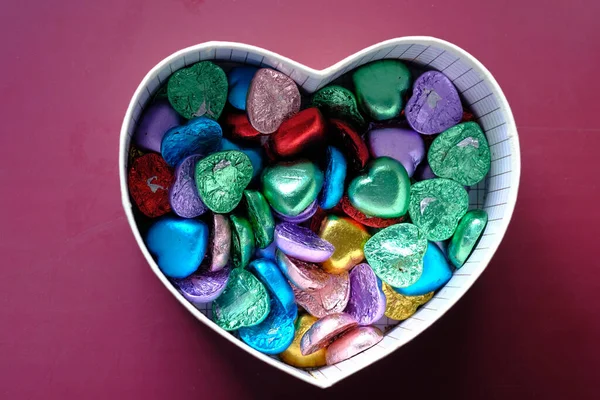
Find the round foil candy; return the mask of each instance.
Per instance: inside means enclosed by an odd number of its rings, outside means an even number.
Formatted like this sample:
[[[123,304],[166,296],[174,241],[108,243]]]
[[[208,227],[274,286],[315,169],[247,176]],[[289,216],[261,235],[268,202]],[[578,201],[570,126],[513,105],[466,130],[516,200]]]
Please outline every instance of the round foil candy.
[[[250,222],[253,230],[256,243],[259,248],[266,248],[274,239],[275,222],[269,206],[266,200],[260,192],[252,190],[245,190],[244,195],[246,202],[247,210]]]
[[[451,262],[456,268],[461,268],[477,244],[483,233],[487,224],[488,216],[486,212],[482,210],[471,210],[465,214],[459,223],[448,247],[448,256]]]
[[[216,324],[225,330],[232,331],[244,327],[254,326],[260,324],[268,316],[270,309],[270,299],[266,289],[262,283],[251,273],[241,268],[236,268],[231,271],[228,283],[224,291],[212,304],[213,317]]]
[[[172,210],[178,215],[185,218],[195,218],[205,213],[208,209],[199,197],[195,181],[194,175],[196,164],[202,157],[198,156],[189,156],[180,163],[175,170],[175,180],[169,191],[169,200]]]
[[[278,267],[290,282],[302,291],[313,291],[322,289],[330,282],[330,275],[324,272],[318,265],[289,257],[279,250],[276,250],[276,259]]]
[[[187,157],[193,155],[205,156],[218,149],[222,136],[222,131],[220,125],[215,121],[206,117],[201,117],[190,121],[185,125],[173,128],[166,132],[161,143],[161,153],[166,162],[171,166],[175,167]]]
[[[260,175],[263,168],[263,164],[264,152],[261,147],[255,147],[251,146],[243,147],[236,144],[232,142],[227,139],[222,139],[219,151],[227,151],[232,150],[239,151],[245,154],[249,158],[253,168],[252,175],[253,179]]]
[[[231,228],[229,220],[226,216],[219,214],[213,214],[213,223],[210,238],[210,249],[209,247],[211,258],[209,270],[214,271],[218,271],[224,268],[228,264],[232,243],[232,237]]]
[[[270,142],[269,146],[274,156],[281,159],[294,157],[300,154],[305,154],[318,148],[325,141],[325,132],[326,126],[324,118],[318,108],[306,108],[283,122],[277,131],[270,136]]]
[[[239,151],[231,150],[211,154],[197,163],[195,173],[196,186],[200,197],[206,206],[214,212],[219,213],[227,213],[232,211],[239,203],[242,197],[243,192],[250,182],[252,178],[253,168],[249,158],[243,153]]]
[[[373,270],[381,280],[397,288],[405,287],[414,284],[420,277],[423,270],[423,260],[427,247],[427,240],[423,232],[414,225],[406,223],[391,226],[376,233],[365,245],[364,249],[366,259]]]
[[[317,202],[313,201],[306,209],[296,216],[291,216],[285,215],[273,210],[274,214],[282,221],[297,224],[309,220],[316,212],[318,208]]]
[[[306,209],[316,198],[321,189],[323,182],[323,174],[314,163],[303,159],[291,162],[282,162],[264,169],[262,177],[263,194],[273,209],[279,213],[290,216],[296,216]]]
[[[171,211],[169,200],[169,188],[172,184],[174,179],[172,170],[158,154],[150,153],[134,159],[128,174],[128,184],[129,192],[133,201],[144,215],[153,218],[161,216]]]
[[[174,278],[186,278],[197,270],[204,258],[206,252],[209,232],[206,224],[201,221],[170,216],[165,216],[153,223],[146,234],[145,241],[148,250],[154,257],[158,266],[167,277]]]
[[[488,174],[491,164],[491,156],[489,146],[485,135],[478,124],[474,122],[466,122],[455,126],[443,132],[434,140],[428,153],[428,160],[432,170],[439,177],[451,179],[465,186],[470,186],[480,182]]]
[[[272,297],[276,299],[283,307],[289,315],[295,318],[297,314],[297,306],[295,303],[294,294],[290,285],[275,263],[271,260],[262,258],[254,260],[249,264],[248,269],[250,271],[265,285]]]
[[[247,94],[249,89],[250,83],[258,69],[258,68],[250,66],[239,66],[241,67],[236,67],[231,70],[228,75],[228,83],[229,87],[228,102],[234,107],[240,110],[246,111],[246,102]]]
[[[224,134],[229,138],[257,142],[261,142],[261,133],[252,127],[246,113],[232,113],[227,114],[223,123],[225,126]]]
[[[408,296],[414,296],[423,295],[437,290],[446,284],[452,277],[452,270],[444,253],[439,246],[432,242],[428,242],[427,249],[423,261],[423,270],[421,275],[416,282],[406,287],[398,288],[393,289],[399,293]]]
[[[363,263],[354,267],[350,273],[350,298],[347,306],[345,312],[355,318],[359,325],[365,326],[373,324],[383,317],[386,307],[386,299],[382,289],[382,282],[375,274],[368,264]]]
[[[348,271],[364,259],[364,255],[363,248],[370,236],[364,227],[352,219],[331,215],[323,220],[319,234],[320,237],[333,245],[335,250],[331,257],[322,264],[323,269],[327,272],[334,274],[339,274]]]
[[[270,297],[270,310],[266,319],[262,322],[256,325],[249,327],[243,327],[239,329],[239,335],[242,340],[251,347],[265,354],[277,354],[281,353],[289,347],[293,341],[295,328],[294,327],[294,321],[296,317],[296,312],[292,315],[288,314],[277,298]]]
[[[463,115],[463,111],[459,95],[456,89],[450,80],[442,73],[435,71],[428,71],[421,75],[415,82],[413,86],[413,93],[406,106],[405,111],[407,120],[413,129],[420,133],[428,135],[439,133],[459,123]]]
[[[385,316],[391,319],[401,321],[406,319],[413,315],[419,306],[428,302],[433,297],[434,291],[423,295],[415,296],[405,296],[395,291],[392,287],[385,283],[383,283],[383,289],[387,302]]]
[[[215,64],[209,61],[203,61],[186,68],[181,69],[173,73],[169,79],[167,89],[169,101],[175,110],[186,119],[190,119],[203,116],[216,120],[219,118],[225,105],[228,93],[228,85],[227,78],[223,70]]]
[[[336,313],[324,317],[311,326],[307,332],[303,336],[300,342],[301,351],[303,355],[308,355],[313,353],[318,350],[326,347],[338,336],[352,328],[356,327],[358,324],[356,320],[351,316],[345,313]]]
[[[367,146],[357,131],[344,121],[336,119],[331,119],[329,122],[329,127],[328,134],[331,143],[339,147],[346,157],[348,167],[355,171],[359,171],[365,167],[369,159],[369,151]]]
[[[402,128],[384,128],[370,130],[367,136],[367,141],[371,154],[373,158],[384,157],[390,157],[401,163],[405,169],[409,177],[412,177],[417,167],[425,157],[425,146],[422,137],[416,132],[410,129]]]
[[[412,222],[424,232],[428,240],[433,241],[442,241],[450,238],[453,234],[459,221],[465,214],[468,208],[468,193],[462,185],[456,182],[447,179],[437,178],[414,183],[411,187],[411,197],[409,207],[409,214]]]
[[[409,69],[401,62],[397,60],[387,59],[372,62],[362,66],[355,70],[352,76],[358,102],[362,111],[371,118],[377,121],[386,120],[399,116],[402,109],[405,96],[411,85],[412,79]]]
[[[287,222],[282,222],[275,227],[275,243],[280,250],[287,255],[300,260],[317,263],[325,261],[334,253],[335,249],[332,244],[321,238],[309,229]]]
[[[410,180],[404,167],[397,161],[388,157],[381,157],[370,161],[364,174],[359,175],[353,179],[348,187],[348,197],[352,205],[360,211],[368,215],[383,218],[397,218],[405,215],[408,209],[410,197]]]
[[[267,68],[262,68],[257,71],[252,80],[248,92],[246,104],[248,117],[253,127],[258,131],[264,134],[271,134],[277,130],[283,121],[295,114],[300,110],[301,100],[298,88],[292,79],[280,72]]]
[[[250,222],[244,217],[237,215],[230,215],[230,218],[232,226],[232,242],[233,246],[231,255],[234,267],[237,268],[245,268],[248,264],[255,251],[255,241],[252,228]]]
[[[225,268],[215,272],[207,271],[197,271],[188,277],[183,279],[174,279],[173,282],[181,294],[189,301],[195,305],[201,305],[215,300],[224,290],[228,281],[230,272],[230,268]]]
[[[353,93],[349,90],[337,85],[333,85],[321,89],[314,94],[312,101],[311,106],[319,108],[324,115],[330,118],[340,119],[349,123],[356,129],[361,130],[367,125],[363,117],[359,112],[356,99]]]
[[[372,347],[381,341],[384,336],[380,329],[373,327],[358,327],[349,331],[329,345],[327,349],[326,359],[327,365],[333,365],[350,358]]]
[[[353,206],[347,196],[344,196],[341,201],[341,206],[344,213],[359,223],[366,226],[376,228],[383,228],[400,223],[407,221],[407,214],[401,217],[395,218],[383,218],[368,216],[357,209]]]
[[[349,301],[350,293],[350,287],[349,274],[346,272],[335,275],[330,275],[326,284],[323,288],[313,291],[303,291],[295,286],[292,286],[297,304],[302,307],[313,316],[321,318],[327,315],[342,312],[346,307]]]
[[[164,135],[170,129],[180,125],[180,116],[170,105],[167,101],[161,99],[147,108],[142,117],[132,139],[136,146],[143,150],[157,152],[158,154],[161,150],[161,143]]]
[[[279,358],[284,362],[289,365],[300,368],[312,368],[324,366],[326,362],[326,349],[322,349],[306,356],[302,355],[300,348],[300,341],[305,332],[319,319],[309,314],[305,314],[299,316],[295,324],[295,331],[294,338],[291,344],[283,353],[279,354]]]
[[[330,145],[327,150],[327,164],[324,181],[323,188],[319,196],[319,204],[322,209],[328,210],[336,206],[340,201],[343,195],[344,189],[344,184],[346,177],[347,164],[343,154],[336,148]]]

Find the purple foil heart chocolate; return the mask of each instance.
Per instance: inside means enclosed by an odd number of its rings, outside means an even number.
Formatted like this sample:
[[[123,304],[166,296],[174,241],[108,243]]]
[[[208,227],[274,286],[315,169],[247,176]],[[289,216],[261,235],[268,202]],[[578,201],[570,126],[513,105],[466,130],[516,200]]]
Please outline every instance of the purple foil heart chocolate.
[[[359,324],[364,326],[373,324],[384,316],[386,305],[386,298],[382,289],[382,283],[368,264],[362,263],[353,268],[350,274],[350,299],[345,311],[347,313],[355,318]]]
[[[350,295],[350,287],[349,274],[346,272],[336,275],[330,274],[327,284],[321,289],[310,292],[308,291],[303,291],[292,285],[296,302],[299,305],[312,315],[318,318],[322,318],[330,314],[342,312],[346,307],[348,303]]]
[[[179,115],[166,100],[162,100],[155,103],[148,108],[143,115],[132,139],[137,146],[142,149],[159,153],[161,152],[161,144],[164,134],[170,129],[181,124]]]
[[[409,100],[405,108],[405,113],[407,120],[413,129],[421,133],[429,135],[439,133],[459,123],[462,119],[463,111],[459,95],[453,84],[446,76],[439,72],[435,71],[428,71],[421,75],[414,83],[412,96]]]
[[[381,129],[374,129],[369,132],[367,138],[368,145],[371,155],[375,158],[387,156],[396,160],[402,164],[406,170],[409,177],[413,176],[415,170],[425,156],[425,146],[422,137],[416,132],[408,128],[383,128]]]
[[[281,271],[293,285],[303,291],[312,291],[324,288],[330,280],[329,275],[321,269],[318,265],[291,258],[286,255],[282,252],[278,250],[276,252],[276,261]]]
[[[275,229],[275,243],[280,250],[287,255],[300,260],[317,263],[323,262],[330,258],[335,250],[334,246],[326,240],[322,239],[311,230],[288,222],[284,222],[277,225]]]
[[[173,279],[174,284],[182,295],[193,304],[197,305],[207,303],[216,299],[224,290],[227,285],[231,268],[225,268],[215,272],[207,271],[206,269],[200,270],[185,279]]]
[[[297,224],[306,221],[312,217],[316,212],[318,207],[316,199],[306,209],[296,216],[288,216],[280,213],[273,209],[273,213],[274,213],[276,217],[283,221]]]
[[[203,157],[199,156],[189,156],[182,161],[177,167],[175,171],[175,180],[169,191],[169,200],[171,207],[176,214],[185,218],[195,218],[205,213],[208,209],[199,197],[194,175],[196,163]]]

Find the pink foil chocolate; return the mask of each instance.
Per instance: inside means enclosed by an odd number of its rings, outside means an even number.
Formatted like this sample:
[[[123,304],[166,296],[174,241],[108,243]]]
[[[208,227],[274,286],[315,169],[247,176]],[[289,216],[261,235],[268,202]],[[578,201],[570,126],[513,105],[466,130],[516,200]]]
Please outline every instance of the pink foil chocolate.
[[[275,227],[275,241],[278,248],[287,255],[300,260],[318,263],[323,262],[330,258],[335,250],[334,246],[326,240],[322,239],[308,228],[303,227],[287,222],[282,222]]]
[[[283,121],[295,114],[300,110],[301,101],[299,91],[294,81],[283,73],[267,68],[262,68],[257,71],[252,80],[248,91],[246,104],[248,117],[252,125],[255,129],[263,134],[270,134],[276,131]]]
[[[291,283],[301,291],[312,291],[321,289],[325,287],[329,281],[329,275],[321,269],[318,265],[289,257],[281,251],[277,249],[276,254],[276,259],[278,266],[282,272]]]
[[[231,252],[232,237],[231,228],[229,220],[225,215],[219,214],[213,214],[213,223],[209,245],[211,261],[210,262],[210,271],[216,271],[220,270],[226,266],[229,260],[230,250]]]
[[[314,323],[302,337],[300,343],[300,347],[302,355],[308,355],[314,353],[320,349],[328,346],[337,336],[350,329],[357,326],[357,321],[350,315],[343,313],[337,313],[326,316]]]
[[[329,275],[329,280],[325,286],[321,289],[313,291],[303,291],[292,285],[297,304],[303,307],[309,313],[317,318],[321,318],[331,314],[342,312],[346,307],[348,303],[350,295],[350,287],[349,274],[346,272],[336,275]]]
[[[383,339],[383,333],[377,327],[358,327],[348,331],[328,346],[326,356],[327,365],[332,365],[348,359],[372,347],[378,343]]]

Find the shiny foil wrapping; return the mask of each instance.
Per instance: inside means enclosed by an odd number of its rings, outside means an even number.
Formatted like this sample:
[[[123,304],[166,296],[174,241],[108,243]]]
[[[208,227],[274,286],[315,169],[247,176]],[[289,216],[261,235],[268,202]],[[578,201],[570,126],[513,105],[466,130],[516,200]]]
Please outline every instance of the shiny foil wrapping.
[[[344,313],[336,313],[324,317],[311,326],[303,336],[300,342],[300,348],[303,355],[308,355],[313,353],[318,350],[328,346],[334,339],[336,337],[346,331],[357,326],[357,321],[349,315]]]

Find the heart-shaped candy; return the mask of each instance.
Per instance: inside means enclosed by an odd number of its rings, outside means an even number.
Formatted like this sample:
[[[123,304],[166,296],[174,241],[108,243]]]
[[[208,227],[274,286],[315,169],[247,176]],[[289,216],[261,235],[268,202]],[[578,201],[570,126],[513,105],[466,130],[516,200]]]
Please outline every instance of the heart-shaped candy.
[[[165,216],[158,220],[151,226],[146,235],[146,244],[149,251],[153,254],[160,269],[167,276],[173,278],[185,278],[198,269],[205,255],[209,234],[207,225],[201,221],[170,216]]]
[[[176,111],[186,119],[203,116],[216,120],[218,119],[225,105],[228,93],[228,85],[227,78],[223,70],[215,64],[209,61],[203,61],[186,68],[181,69],[173,73],[169,79],[168,84],[168,97],[171,104]]]
[[[240,67],[236,67],[231,70],[228,75],[229,92],[228,97],[228,102],[234,107],[240,110],[246,110],[246,101],[247,95],[251,81],[258,69],[258,68],[250,66],[244,66]]]
[[[291,158],[300,154],[309,152],[324,142],[326,125],[325,120],[318,108],[312,107],[303,110],[283,122],[276,132],[271,135],[269,144],[272,154],[278,158],[284,159]]]
[[[428,71],[421,75],[415,82],[413,88],[413,93],[406,106],[405,111],[406,117],[412,128],[418,132],[425,134],[434,134],[439,133],[459,123],[463,115],[463,111],[459,95],[452,82],[442,73],[435,71]]]
[[[222,130],[220,126],[216,121],[205,117],[201,117],[190,121],[185,125],[173,128],[166,132],[162,140],[161,147],[161,153],[164,159],[170,166],[175,167],[187,157],[193,155],[205,156],[210,153],[218,149],[222,136]]]
[[[213,303],[213,314],[215,323],[225,330],[230,331],[259,324],[268,316],[270,309],[270,299],[265,287],[253,274],[242,268],[236,268],[231,271],[228,283],[224,291]]]
[[[406,296],[396,292],[390,285],[383,283],[383,290],[387,300],[385,316],[391,319],[400,321],[408,318],[415,313],[418,307],[428,302],[433,297],[434,291],[423,295],[415,296]]]
[[[263,194],[273,209],[282,214],[291,216],[295,216],[299,214],[309,206],[316,198],[323,184],[323,174],[315,164],[306,160],[300,160],[291,162],[283,162],[264,169],[262,177]]]
[[[195,305],[201,305],[213,301],[222,293],[226,286],[229,278],[230,268],[224,268],[218,271],[199,270],[185,279],[173,279],[173,282],[183,296],[188,300]]]
[[[404,101],[404,97],[412,82],[411,74],[408,68],[399,60],[389,60],[376,61],[365,65],[359,68],[354,72],[352,77],[356,92],[358,102],[362,110],[373,119],[377,121],[386,120],[396,117],[400,114]]]
[[[332,85],[321,89],[314,94],[311,105],[320,109],[326,117],[348,121],[356,129],[361,130],[367,125],[363,117],[359,112],[356,99],[353,93],[349,90],[340,86]]]
[[[196,166],[195,175],[197,189],[200,197],[206,206],[214,212],[221,213],[227,213],[232,211],[239,203],[243,195],[243,191],[251,181],[253,168],[250,159],[243,153],[239,151],[231,150],[212,154],[199,161]]]
[[[391,226],[376,233],[365,245],[364,250],[366,259],[373,270],[381,280],[395,287],[404,287],[414,284],[420,277],[423,270],[423,258],[427,249],[427,241],[422,231],[414,225],[406,223]]]
[[[356,319],[359,325],[370,325],[376,323],[384,314],[386,306],[386,299],[382,289],[382,283],[368,264],[363,263],[354,267],[350,273],[350,299],[345,311],[347,313]]]
[[[426,294],[437,290],[448,282],[452,276],[452,272],[449,263],[441,249],[435,244],[430,241],[427,245],[427,249],[423,259],[423,269],[421,275],[417,281],[406,287],[398,288],[394,288],[397,292],[406,296],[417,296]]]
[[[195,218],[205,213],[208,209],[199,197],[194,176],[196,164],[202,157],[195,155],[186,158],[178,165],[175,171],[175,180],[169,191],[169,200],[172,210],[178,215],[185,218]]]
[[[367,173],[357,176],[350,184],[348,188],[348,197],[352,205],[362,212],[368,215],[384,218],[394,218],[399,217],[405,214],[408,208],[410,196],[410,181],[405,168],[397,161],[388,157],[381,157],[372,161],[367,167]]]

